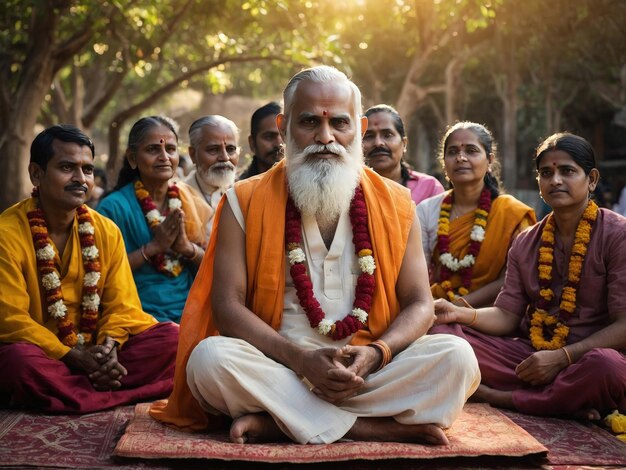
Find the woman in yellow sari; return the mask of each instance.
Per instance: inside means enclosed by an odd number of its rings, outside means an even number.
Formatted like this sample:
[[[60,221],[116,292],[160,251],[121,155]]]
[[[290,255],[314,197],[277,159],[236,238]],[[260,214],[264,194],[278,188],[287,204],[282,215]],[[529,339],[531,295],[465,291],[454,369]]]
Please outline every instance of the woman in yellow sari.
[[[418,205],[417,210],[420,221],[425,255],[430,264],[431,290],[434,298],[444,298],[460,305],[479,307],[492,305],[503,283],[508,248],[516,235],[527,227],[537,223],[533,209],[511,196],[502,194],[502,187],[499,177],[499,164],[496,157],[496,144],[490,131],[483,125],[471,122],[460,122],[448,128],[440,144],[439,160],[452,189],[440,195],[427,199]]]

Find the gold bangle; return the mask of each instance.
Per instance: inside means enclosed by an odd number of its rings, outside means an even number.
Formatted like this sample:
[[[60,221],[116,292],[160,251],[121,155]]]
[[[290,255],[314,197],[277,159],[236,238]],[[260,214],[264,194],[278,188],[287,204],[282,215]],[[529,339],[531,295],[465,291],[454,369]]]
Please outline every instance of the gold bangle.
[[[194,261],[198,256],[200,252],[199,248],[198,247],[195,243],[192,243],[193,249],[193,253],[191,257],[187,257],[188,260],[190,261]]]
[[[150,261],[149,257],[146,254],[144,250],[145,246],[146,245],[142,245],[140,248],[140,250],[141,254],[145,261],[149,263]]]
[[[560,348],[562,349],[566,356],[568,361],[568,366],[571,365],[572,365],[572,360],[570,354],[565,347]]]
[[[478,316],[477,313],[477,309],[473,309],[474,311],[474,315],[472,319],[469,323],[465,324],[465,326],[469,326],[473,325],[476,321]]]
[[[382,360],[380,366],[373,372],[378,372],[384,367],[391,362],[392,358],[392,354],[390,349],[388,345],[382,340],[378,339],[373,342],[368,344],[368,346],[373,347],[381,351],[382,356]]]

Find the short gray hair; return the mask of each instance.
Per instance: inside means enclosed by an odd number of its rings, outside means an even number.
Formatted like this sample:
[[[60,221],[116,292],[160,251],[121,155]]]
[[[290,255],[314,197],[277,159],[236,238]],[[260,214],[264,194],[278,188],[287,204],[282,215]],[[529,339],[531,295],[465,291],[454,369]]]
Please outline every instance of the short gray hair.
[[[359,89],[344,73],[333,67],[323,65],[302,70],[292,77],[285,88],[283,93],[284,109],[284,114],[288,120],[293,107],[293,101],[297,88],[302,81],[311,81],[316,83],[339,82],[346,82],[352,91],[354,102],[354,112],[356,119],[360,118],[362,110],[361,103],[361,94]]]
[[[202,128],[206,126],[212,126],[216,127],[222,125],[224,125],[231,128],[235,136],[236,141],[239,142],[239,130],[234,122],[220,115],[207,115],[198,119],[192,123],[189,129],[189,136],[190,146],[196,148],[199,144]]]

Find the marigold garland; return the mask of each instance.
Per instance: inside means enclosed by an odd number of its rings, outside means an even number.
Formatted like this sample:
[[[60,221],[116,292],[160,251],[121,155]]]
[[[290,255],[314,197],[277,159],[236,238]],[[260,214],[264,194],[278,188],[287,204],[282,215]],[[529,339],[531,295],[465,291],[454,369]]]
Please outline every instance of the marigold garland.
[[[561,295],[559,312],[555,315],[548,314],[549,305],[555,295],[552,289],[552,273],[554,257],[555,231],[554,215],[550,214],[542,233],[541,242],[538,258],[538,272],[540,289],[539,293],[541,297],[534,312],[532,313],[530,325],[530,339],[534,348],[538,350],[554,350],[559,349],[566,345],[566,340],[569,333],[569,328],[566,323],[575,311],[578,290],[582,268],[591,236],[591,232],[599,211],[598,206],[590,200],[577,226],[568,266],[567,280]],[[548,341],[544,335],[547,329],[552,338]]]
[[[473,269],[475,263],[485,236],[488,215],[491,207],[491,193],[485,186],[481,193],[478,206],[475,211],[474,222],[470,235],[470,241],[467,253],[460,261],[449,252],[450,246],[449,232],[451,211],[454,198],[454,191],[450,191],[444,198],[441,204],[438,225],[438,240],[437,245],[439,253],[440,271],[440,284],[449,300],[453,301],[460,296],[467,295],[471,286]],[[462,283],[456,294],[454,291],[450,279],[455,274],[460,275]]]
[[[165,218],[159,211],[142,182],[139,179],[134,182],[135,193],[142,210],[150,228],[152,229],[159,225]],[[174,277],[178,276],[182,271],[184,266],[178,254],[162,253],[158,253],[150,258],[150,263],[154,266],[156,270],[169,276]],[[174,210],[182,207],[179,189],[174,183],[168,187],[167,195],[168,197],[168,210]]]
[[[347,337],[359,330],[366,324],[371,307],[375,284],[374,272],[376,268],[368,226],[368,214],[364,196],[362,190],[358,187],[351,202],[349,214],[353,230],[353,241],[361,272],[357,280],[353,309],[344,319],[333,322],[325,318],[325,314],[314,295],[312,282],[307,272],[305,264],[306,258],[304,251],[301,247],[302,238],[301,231],[301,215],[290,197],[288,199],[286,209],[285,240],[290,266],[290,273],[294,283],[299,301],[309,320],[310,325],[321,334],[339,340]]]
[[[99,315],[100,296],[97,284],[100,278],[100,272],[99,251],[95,244],[93,221],[86,206],[77,207],[79,237],[84,270],[80,325],[78,334],[74,329],[74,325],[68,317],[61,287],[61,280],[56,262],[58,258],[50,240],[44,214],[38,203],[39,192],[36,187],[31,194],[36,202],[37,208],[27,213],[37,259],[37,264],[45,294],[48,314],[57,320],[58,336],[62,343],[70,347],[91,343]]]

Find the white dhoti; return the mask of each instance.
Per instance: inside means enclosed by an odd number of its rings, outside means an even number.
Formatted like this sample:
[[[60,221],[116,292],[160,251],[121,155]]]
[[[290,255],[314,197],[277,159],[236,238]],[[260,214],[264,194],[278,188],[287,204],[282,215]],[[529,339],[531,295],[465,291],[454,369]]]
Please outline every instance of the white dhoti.
[[[337,406],[321,399],[311,392],[307,383],[287,367],[267,357],[256,348],[243,340],[226,337],[213,337],[203,340],[192,352],[187,367],[187,381],[194,396],[205,410],[211,413],[220,412],[235,418],[251,413],[268,412],[283,432],[295,441],[301,443],[331,443],[343,437],[352,427],[358,417],[392,417],[402,424],[436,424],[444,428],[449,427],[459,414],[466,400],[478,387],[480,375],[475,355],[467,342],[451,335],[425,335],[399,354],[382,370],[368,376],[360,393]]]

